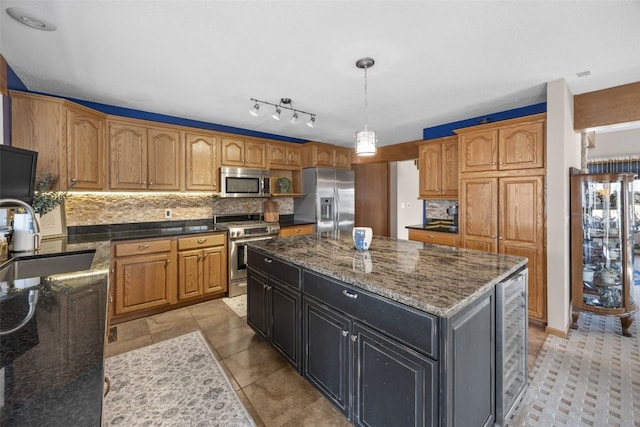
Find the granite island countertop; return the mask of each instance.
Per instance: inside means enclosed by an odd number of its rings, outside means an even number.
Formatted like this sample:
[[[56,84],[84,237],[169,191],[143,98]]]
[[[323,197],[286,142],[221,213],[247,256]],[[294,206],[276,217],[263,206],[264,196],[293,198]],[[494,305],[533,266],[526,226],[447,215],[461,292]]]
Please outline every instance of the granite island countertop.
[[[527,258],[508,255],[374,236],[369,251],[357,252],[353,245],[351,233],[338,234],[318,233],[295,237],[249,242],[248,245],[286,261],[425,312],[441,317],[450,317],[527,264]]]

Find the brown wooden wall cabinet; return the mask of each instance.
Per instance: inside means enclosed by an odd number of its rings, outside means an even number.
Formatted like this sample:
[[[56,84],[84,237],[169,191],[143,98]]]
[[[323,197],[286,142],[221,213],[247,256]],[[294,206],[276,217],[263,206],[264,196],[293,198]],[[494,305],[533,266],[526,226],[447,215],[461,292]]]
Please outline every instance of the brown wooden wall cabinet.
[[[138,190],[142,189],[155,190],[180,190],[180,132],[169,128],[158,127],[154,128],[140,126],[126,122],[108,120],[110,156],[110,189]]]
[[[38,152],[36,176],[40,177],[44,172],[49,172],[62,183],[67,175],[66,169],[68,165],[61,159],[66,159],[66,135],[65,131],[66,119],[65,103],[59,99],[34,95],[11,91],[11,115],[12,119],[11,132],[13,146]]]
[[[265,143],[248,140],[226,137],[221,137],[221,166],[227,166],[261,168],[266,168],[266,155],[267,149]]]
[[[15,91],[10,91],[12,107],[12,146],[38,151],[37,176],[47,171],[60,181],[56,189],[65,189],[72,185],[74,190],[195,191],[217,192],[219,188],[219,165],[273,169],[273,178],[286,177],[293,181],[292,193],[282,194],[274,192],[274,196],[295,197],[300,194],[300,173],[305,155],[309,166],[321,166],[350,168],[352,149],[321,143],[298,144],[259,138],[245,137],[200,129],[108,115],[60,98]]]
[[[67,186],[71,185],[75,188],[81,189],[102,190],[106,189],[106,175],[105,136],[105,117],[91,110],[68,106],[67,111],[67,137],[66,141],[67,153]]]
[[[456,233],[436,232],[428,230],[408,229],[408,239],[416,241],[443,245],[454,246],[458,246],[458,236]]]
[[[458,138],[454,136],[422,142],[419,147],[419,199],[456,199],[458,195]]]
[[[217,163],[218,140],[215,136],[190,132],[185,132],[184,136],[185,144],[185,190],[190,191],[218,191],[219,180]]]
[[[227,246],[225,233],[212,233],[180,237],[147,239],[115,242],[111,245],[110,300],[109,316],[111,325],[129,320],[218,297],[223,296],[228,287],[227,264]]]
[[[314,233],[314,224],[304,224],[306,225],[285,226],[280,229],[279,237],[287,237],[305,235]]]
[[[347,148],[339,147],[329,144],[315,142],[311,142],[302,145],[301,153],[302,165],[303,168],[310,167],[330,167],[347,169],[351,168],[351,160],[352,150]]]
[[[544,115],[535,115],[536,119],[524,118],[503,121],[511,124],[500,122],[475,127],[456,130],[460,143],[459,147],[460,173],[472,172],[535,169],[544,168],[544,148],[545,134]]]
[[[461,247],[527,257],[529,261],[529,318],[546,323],[546,274],[545,163],[544,159],[545,115],[541,114],[458,130],[460,141],[460,159],[459,235]]]
[[[301,158],[301,150],[299,144],[287,143],[275,143],[269,143],[268,150],[269,154],[268,156],[269,168],[276,169],[299,169],[302,167]]]

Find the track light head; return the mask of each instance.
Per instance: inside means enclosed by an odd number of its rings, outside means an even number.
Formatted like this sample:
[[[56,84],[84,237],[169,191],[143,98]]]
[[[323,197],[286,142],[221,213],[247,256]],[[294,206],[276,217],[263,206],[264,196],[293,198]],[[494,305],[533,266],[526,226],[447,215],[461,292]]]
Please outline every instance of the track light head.
[[[306,125],[310,127],[311,128],[313,128],[315,123],[315,115],[310,115],[310,117],[308,121],[307,120]]]
[[[275,112],[270,116],[276,120],[280,120],[281,108],[277,106],[276,105]]]
[[[298,119],[298,113],[299,112],[295,111],[294,112],[290,120],[289,120],[291,124],[296,124]]]
[[[260,106],[257,101],[249,111],[251,115],[256,116],[256,117],[259,116],[259,110]]]

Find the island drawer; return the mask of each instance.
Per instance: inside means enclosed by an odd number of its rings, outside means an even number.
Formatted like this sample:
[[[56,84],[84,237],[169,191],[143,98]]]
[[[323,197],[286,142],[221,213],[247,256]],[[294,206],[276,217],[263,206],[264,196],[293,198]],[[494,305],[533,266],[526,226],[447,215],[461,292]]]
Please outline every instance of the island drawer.
[[[224,245],[226,241],[226,236],[223,232],[218,234],[201,235],[192,237],[178,238],[178,250],[182,251],[183,250],[197,249],[205,247],[220,246]]]
[[[115,257],[148,254],[162,252],[171,252],[171,240],[165,239],[160,240],[150,240],[138,241],[123,243],[118,243],[114,245],[115,249]]]
[[[300,268],[287,263],[278,259],[255,250],[252,248],[248,248],[248,263],[251,267],[268,275],[287,285],[291,286],[299,290],[300,288]]]
[[[303,273],[303,294],[314,298],[330,307],[362,321],[395,339],[434,359],[438,359],[438,348],[437,344],[438,334],[437,328],[438,318],[429,314],[381,297],[355,287],[347,285],[306,270]]]

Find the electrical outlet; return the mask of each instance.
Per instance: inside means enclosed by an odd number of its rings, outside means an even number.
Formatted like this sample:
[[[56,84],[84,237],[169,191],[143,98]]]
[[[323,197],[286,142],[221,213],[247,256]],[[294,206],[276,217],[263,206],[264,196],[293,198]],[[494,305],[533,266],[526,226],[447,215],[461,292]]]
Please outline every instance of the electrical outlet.
[[[172,214],[172,213],[171,209],[167,209],[169,208],[165,209],[165,211],[164,215],[165,219],[167,219],[171,218]]]

